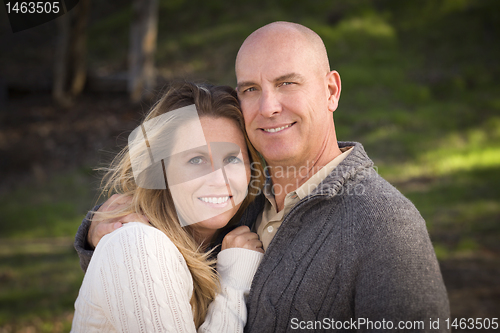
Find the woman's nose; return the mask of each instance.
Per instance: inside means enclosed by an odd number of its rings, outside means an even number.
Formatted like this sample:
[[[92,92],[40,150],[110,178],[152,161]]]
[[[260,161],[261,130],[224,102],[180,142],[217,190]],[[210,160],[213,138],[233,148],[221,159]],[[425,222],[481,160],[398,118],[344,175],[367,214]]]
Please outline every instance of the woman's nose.
[[[223,169],[222,167],[206,175],[207,183],[208,185],[215,186],[222,186],[226,187],[226,181]]]

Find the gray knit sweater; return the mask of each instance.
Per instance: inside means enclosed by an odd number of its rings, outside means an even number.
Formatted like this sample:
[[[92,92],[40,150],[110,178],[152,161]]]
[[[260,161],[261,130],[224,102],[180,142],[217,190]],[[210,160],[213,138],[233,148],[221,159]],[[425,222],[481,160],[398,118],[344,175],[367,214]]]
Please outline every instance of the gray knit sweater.
[[[447,331],[444,320],[450,316],[448,298],[434,251],[423,219],[413,204],[391,185],[376,173],[361,144],[352,142],[339,142],[339,147],[354,146],[353,150],[313,192],[291,209],[269,246],[254,278],[250,294],[247,300],[248,320],[244,332],[303,332],[343,331],[374,332],[397,331],[410,332]],[[255,205],[245,214],[246,223],[252,223],[262,208],[263,200],[257,200]],[[430,330],[430,318],[436,327],[435,320],[440,319],[439,330]],[[414,329],[398,329],[401,320],[403,325]]]
[[[302,200],[289,212],[268,248],[253,281],[251,291],[247,300],[248,320],[244,332],[303,332],[344,331],[375,332],[396,331],[410,332],[447,331],[444,320],[450,317],[448,299],[440,271],[424,221],[415,206],[397,190],[376,173],[361,144],[352,142],[339,142],[339,147],[354,146],[353,150],[311,194]],[[76,235],[75,244],[83,269],[87,267],[92,252],[85,249],[85,240],[89,223],[85,219]],[[260,195],[247,210],[242,219],[242,223],[251,226],[263,207],[264,199]],[[440,319],[438,330],[430,330],[430,321],[436,328],[436,319]],[[398,328],[401,323],[406,329]]]

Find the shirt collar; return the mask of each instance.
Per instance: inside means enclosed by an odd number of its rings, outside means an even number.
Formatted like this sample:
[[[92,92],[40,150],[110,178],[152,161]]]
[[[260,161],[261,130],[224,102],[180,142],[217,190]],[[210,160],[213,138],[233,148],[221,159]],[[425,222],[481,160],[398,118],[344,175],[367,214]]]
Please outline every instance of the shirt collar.
[[[288,200],[293,199],[297,199],[296,202],[304,198],[308,195],[333,171],[349,154],[352,150],[352,145],[347,147],[341,147],[340,149],[342,153],[336,157],[331,161],[323,167],[304,183],[294,191],[288,193],[285,199],[285,207]],[[277,207],[273,191],[272,190],[272,182],[271,177],[266,177],[266,181],[263,190],[264,195],[266,198],[277,212]]]

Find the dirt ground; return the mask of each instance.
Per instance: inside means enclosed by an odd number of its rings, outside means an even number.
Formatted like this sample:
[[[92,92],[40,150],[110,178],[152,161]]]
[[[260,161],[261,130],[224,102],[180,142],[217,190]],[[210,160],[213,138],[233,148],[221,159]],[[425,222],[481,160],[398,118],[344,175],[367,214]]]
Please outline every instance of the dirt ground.
[[[10,100],[0,107],[0,171],[2,175],[0,193],[5,193],[14,188],[33,181],[42,182],[55,173],[82,166],[92,167],[112,156],[115,147],[126,143],[128,132],[134,128],[153,101],[132,105],[125,94],[86,94],[80,97],[71,108],[65,109],[54,106],[48,93],[26,94],[18,92],[9,94]],[[495,253],[479,258],[472,257],[448,259],[440,262],[443,275],[449,295],[452,318],[500,318],[500,258]],[[478,330],[463,330],[469,332]]]
[[[66,109],[54,106],[49,93],[25,94],[11,94],[10,100],[0,110],[0,172],[5,176],[0,187],[0,191],[5,192],[23,182],[37,181],[42,182],[52,174],[81,166],[94,167],[105,159],[111,157],[117,146],[126,144],[128,133],[137,125],[143,114],[143,110],[148,110],[149,104],[131,104],[126,95],[116,93],[85,95],[77,99],[72,107]]]

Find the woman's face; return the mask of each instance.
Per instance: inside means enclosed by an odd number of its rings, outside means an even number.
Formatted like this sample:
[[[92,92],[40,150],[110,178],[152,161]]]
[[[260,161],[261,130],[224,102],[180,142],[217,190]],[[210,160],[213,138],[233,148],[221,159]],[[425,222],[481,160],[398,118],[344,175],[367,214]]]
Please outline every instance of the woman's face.
[[[243,134],[233,120],[222,118],[202,117],[199,122],[195,121],[189,122],[178,129],[173,149],[174,154],[167,160],[166,169],[167,179],[177,212],[183,226],[190,225],[201,235],[209,237],[218,229],[224,227],[237,211],[246,195],[250,176],[249,159]]]

